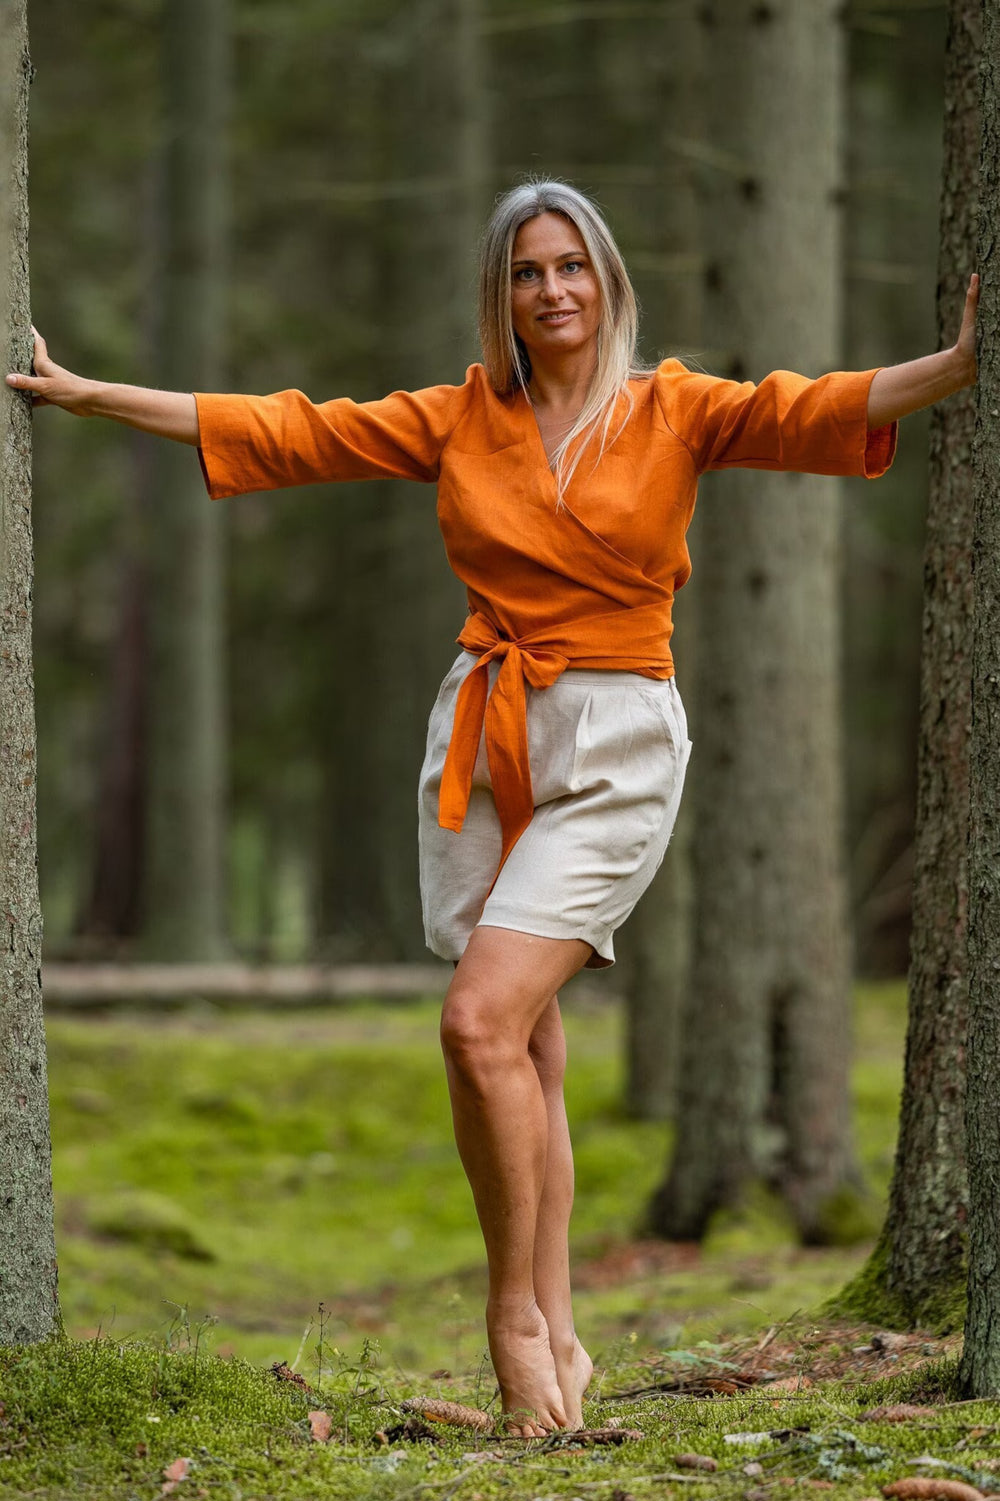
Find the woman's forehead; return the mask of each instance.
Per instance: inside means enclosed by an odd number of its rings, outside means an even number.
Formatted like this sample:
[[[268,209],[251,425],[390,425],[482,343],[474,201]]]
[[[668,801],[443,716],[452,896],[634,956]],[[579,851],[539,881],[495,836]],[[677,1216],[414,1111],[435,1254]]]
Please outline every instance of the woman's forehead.
[[[532,260],[584,250],[583,240],[576,226],[563,214],[551,211],[545,211],[524,222],[518,229],[512,248],[512,260],[527,259]]]

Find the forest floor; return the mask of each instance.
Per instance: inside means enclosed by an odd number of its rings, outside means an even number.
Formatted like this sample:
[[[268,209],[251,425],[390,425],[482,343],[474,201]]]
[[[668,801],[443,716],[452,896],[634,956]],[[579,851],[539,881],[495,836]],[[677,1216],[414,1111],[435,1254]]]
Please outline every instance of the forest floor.
[[[432,1005],[379,1006],[273,1016],[200,1008],[48,1020],[62,1309],[68,1337],[28,1350],[0,1353],[0,1496],[107,1498],[218,1497],[224,1501],[404,1497],[468,1501],[565,1496],[617,1501],[675,1495],[768,1501],[789,1489],[831,1489],[853,1501],[910,1476],[965,1481],[984,1494],[1000,1464],[1000,1404],[955,1404],[955,1336],[897,1335],[836,1320],[821,1308],[862,1263],[871,1243],[803,1250],[773,1205],[756,1203],[742,1219],[718,1221],[704,1246],[664,1245],[641,1234],[644,1207],[666,1164],[669,1129],[626,1119],[620,1107],[619,1008],[588,999],[566,1008],[571,1057],[568,1102],[577,1153],[578,1197],[573,1244],[579,1327],[598,1364],[585,1418],[592,1437],[515,1442],[492,1432],[496,1404],[481,1322],[483,1279],[470,1199],[453,1151]],[[871,1227],[878,1224],[891,1164],[905,1010],[899,987],[877,987],[859,995],[854,1100],[859,1155],[871,1187]],[[450,1400],[488,1413],[483,1432],[434,1420],[428,1400]],[[918,1411],[864,1414],[902,1404]]]

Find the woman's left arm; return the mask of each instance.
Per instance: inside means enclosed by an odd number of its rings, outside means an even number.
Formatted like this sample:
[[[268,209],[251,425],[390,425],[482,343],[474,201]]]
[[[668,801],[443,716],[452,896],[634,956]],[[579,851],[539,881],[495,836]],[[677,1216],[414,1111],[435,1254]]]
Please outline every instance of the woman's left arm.
[[[979,276],[974,274],[970,279],[958,341],[950,349],[877,371],[870,384],[867,411],[868,428],[873,430],[930,405],[974,383],[976,379],[976,312],[979,295]]]

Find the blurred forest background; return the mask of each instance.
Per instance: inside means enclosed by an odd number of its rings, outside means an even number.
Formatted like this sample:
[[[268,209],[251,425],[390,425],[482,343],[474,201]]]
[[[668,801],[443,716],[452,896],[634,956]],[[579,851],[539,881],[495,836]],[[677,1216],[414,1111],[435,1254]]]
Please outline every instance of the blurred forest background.
[[[161,0],[33,0],[32,312],[55,360],[92,377],[162,386],[184,357],[176,271],[164,250],[171,189],[170,112],[189,88],[208,99],[216,286],[223,299],[210,318],[216,388],[264,392],[297,385],[315,399],[458,381],[476,352],[473,321],[476,237],[494,196],[526,172],[565,177],[600,200],[617,235],[642,300],[644,356],[685,355],[726,374],[726,354],[705,339],[700,303],[710,269],[698,209],[724,164],[699,115],[709,57],[669,0],[234,0],[217,11],[214,45],[165,30]],[[186,630],[192,655],[221,681],[222,719],[209,735],[223,810],[216,918],[168,947],[174,959],[231,953],[262,960],[418,959],[424,953],[417,898],[415,789],[427,714],[464,617],[462,593],[446,569],[430,488],[382,483],[242,498],[214,508],[196,547],[222,560],[213,609],[161,586],[174,483],[201,488],[194,455],[183,453],[186,481],[160,445],[115,426],[42,411],[35,419],[40,861],[48,956],[163,952],[164,886],[149,872],[150,821],[170,821],[171,794],[158,776],[176,729],[199,714],[186,691],[154,668],[156,643]],[[899,976],[907,968],[927,422],[908,420],[894,471],[877,486],[845,482],[842,586],[848,861],[856,964],[867,976]],[[864,368],[908,358],[933,348],[944,6],[934,0],[851,0],[845,15],[841,368]],[[698,743],[696,635],[682,594],[677,609],[677,672]],[[204,891],[191,849],[172,858],[178,883]],[[768,262],[777,300],[789,247],[775,240]],[[682,838],[659,879],[673,893]],[[787,152],[797,151],[798,122],[787,119]],[[204,364],[175,382],[199,389]],[[619,945],[626,964],[641,923]],[[710,476],[698,506],[714,503]]]

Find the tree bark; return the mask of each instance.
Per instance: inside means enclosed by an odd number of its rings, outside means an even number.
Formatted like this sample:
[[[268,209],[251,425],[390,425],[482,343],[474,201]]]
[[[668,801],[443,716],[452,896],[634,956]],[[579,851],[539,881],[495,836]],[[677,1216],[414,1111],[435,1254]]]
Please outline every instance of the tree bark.
[[[970,752],[969,929],[969,1012],[966,1120],[969,1185],[969,1270],[964,1352],[958,1380],[967,1397],[1000,1396],[1000,1075],[1000,709],[1000,442],[996,419],[1000,404],[1000,300],[997,289],[1000,182],[1000,18],[989,0],[982,9],[982,148],[980,162],[979,270],[983,287],[979,318],[979,380],[973,460],[975,523],[972,559],[974,620]]]
[[[41,989],[41,925],[36,862],[36,756],[32,662],[31,409],[25,399],[4,388],[0,589],[0,910],[4,913],[0,996],[0,1346],[34,1342],[54,1332],[58,1318],[46,1061]],[[8,314],[2,326],[4,369],[30,370],[31,346],[28,279],[27,148],[29,65],[26,0],[0,0],[0,131],[5,191],[0,196],[0,284]]]
[[[831,1216],[852,1175],[847,1086],[849,962],[842,856],[838,579],[840,510],[835,480],[738,472],[712,481],[702,497],[699,615],[699,746],[692,768],[696,823],[693,974],[684,1041],[676,1149],[669,1177],[653,1201],[652,1225],[665,1236],[699,1239],[716,1209],[738,1206],[753,1181],[764,1179],[783,1196],[807,1241],[837,1234]],[[800,0],[764,7],[744,1],[700,10],[714,64],[709,97],[716,165],[706,178],[708,360],[733,378],[759,378],[772,368],[798,368],[814,375],[837,364],[839,326],[842,40],[840,9],[829,0]]]
[[[901,1326],[951,1327],[960,1318],[965,1291],[967,1190],[964,1117],[965,1043],[968,1014],[968,907],[969,745],[972,673],[974,496],[971,458],[975,425],[975,394],[968,389],[935,410],[931,430],[931,481],[924,569],[924,602],[916,846],[907,1046],[899,1133],[887,1219],[874,1254],[843,1296],[844,1304],[870,1319]],[[960,320],[976,228],[980,134],[979,61],[981,42],[981,0],[951,0],[945,74],[946,103],[938,298],[939,348],[952,343]]]
[[[163,444],[159,458],[155,514],[151,527],[153,576],[153,661],[148,856],[144,894],[143,948],[150,957],[201,959],[220,957],[226,950],[224,854],[225,717],[223,615],[223,509],[208,502],[195,459],[186,445]],[[230,46],[228,0],[171,0],[163,14],[164,108],[166,163],[165,263],[161,339],[161,380],[167,389],[217,390],[221,386],[227,226],[226,147]]]

